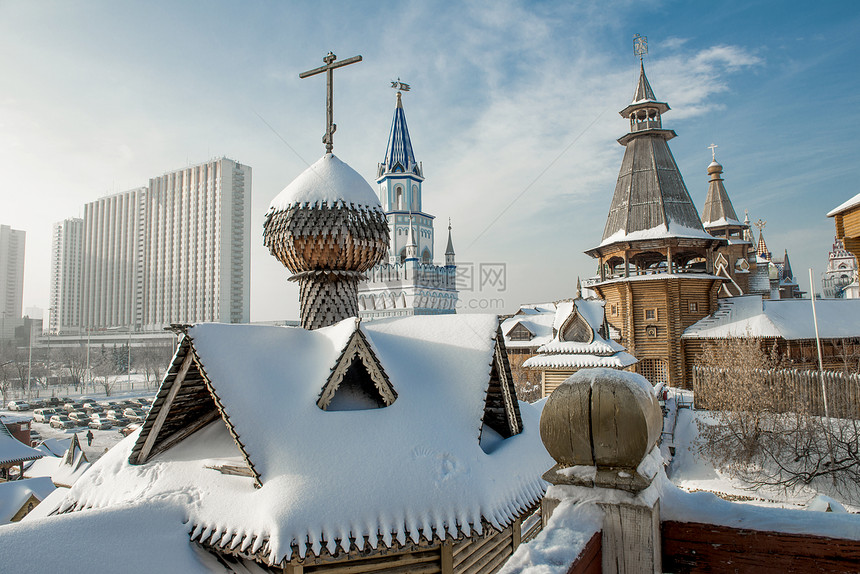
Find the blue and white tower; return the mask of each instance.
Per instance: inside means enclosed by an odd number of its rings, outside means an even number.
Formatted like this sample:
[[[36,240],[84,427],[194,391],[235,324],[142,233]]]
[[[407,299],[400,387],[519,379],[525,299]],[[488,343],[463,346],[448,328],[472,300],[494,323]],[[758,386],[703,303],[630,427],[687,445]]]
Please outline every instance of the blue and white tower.
[[[396,106],[383,162],[378,164],[377,181],[379,197],[389,225],[390,238],[388,263],[379,263],[368,274],[368,281],[359,286],[359,301],[360,317],[366,318],[422,314],[455,313],[458,295],[456,287],[456,268],[449,224],[447,245],[444,265],[434,265],[434,217],[423,210],[423,166],[415,159],[402,102],[402,91],[409,91],[409,85],[398,80],[391,85],[396,89]]]

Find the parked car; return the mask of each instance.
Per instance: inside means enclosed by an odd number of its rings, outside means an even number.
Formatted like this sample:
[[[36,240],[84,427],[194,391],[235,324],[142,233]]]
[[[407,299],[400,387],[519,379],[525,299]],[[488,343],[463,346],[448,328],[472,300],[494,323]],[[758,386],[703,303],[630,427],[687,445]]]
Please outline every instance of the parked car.
[[[23,401],[13,401],[8,402],[7,406],[8,410],[13,411],[20,411],[29,410],[30,406],[27,402]]]
[[[95,398],[89,397],[80,397],[77,402],[84,403],[95,403],[97,402]]]
[[[79,426],[83,426],[89,424],[90,417],[84,412],[80,412],[77,411],[69,413],[68,418],[76,422]]]
[[[107,416],[107,420],[109,420],[114,426],[118,427],[122,427],[131,423],[131,422],[128,418],[121,415],[116,416]],[[134,424],[139,424],[138,422]]]
[[[46,405],[53,408],[59,407],[64,403],[57,397],[50,397],[46,399]]]
[[[34,410],[33,421],[40,423],[48,423],[52,415],[58,414],[57,410],[53,408],[38,408]]]
[[[145,419],[145,415],[140,411],[136,409],[132,408],[127,408],[123,411],[123,415],[127,417],[130,421],[135,422],[141,422]]]
[[[96,416],[91,419],[88,425],[91,429],[101,430],[105,430],[109,429],[113,426],[111,421],[107,419]]]
[[[118,430],[124,436],[128,436],[140,427],[140,423],[131,423]]]
[[[93,405],[92,403],[88,403],[84,405],[84,410],[87,414],[91,415],[96,414],[100,414],[104,412],[104,408],[98,405]],[[86,406],[90,404],[92,406]]]
[[[30,446],[36,446],[42,439],[41,434],[36,431],[31,429],[30,432]]]
[[[68,412],[75,411],[79,411],[83,408],[83,404],[78,402],[68,402],[63,405],[63,409]]]
[[[50,420],[50,426],[54,428],[73,428],[77,426],[75,422],[71,420],[68,416],[62,415],[53,415]]]
[[[44,400],[42,399],[31,399],[29,402],[30,408],[34,409],[38,408],[42,408],[46,406],[47,406]]]

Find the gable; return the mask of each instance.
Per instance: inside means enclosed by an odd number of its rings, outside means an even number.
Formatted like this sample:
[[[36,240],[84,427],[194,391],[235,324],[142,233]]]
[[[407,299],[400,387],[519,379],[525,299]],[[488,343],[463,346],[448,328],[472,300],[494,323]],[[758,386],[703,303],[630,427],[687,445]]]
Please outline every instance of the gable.
[[[562,341],[588,343],[592,342],[594,338],[593,330],[590,326],[577,312],[569,316],[562,325],[559,331],[559,339]]]
[[[185,333],[133,448],[128,460],[130,464],[143,464],[156,455],[169,449],[218,418],[223,419],[240,450],[250,472],[244,474],[254,476],[257,487],[261,485],[260,479],[222,407],[201,365],[193,346],[191,338]]]
[[[514,340],[521,341],[526,340],[530,340],[534,337],[534,333],[524,325],[520,322],[519,322],[509,329],[507,335],[509,339]]]
[[[502,333],[499,327],[495,340],[495,345],[483,413],[479,438],[483,435],[485,426],[488,426],[503,438],[508,438],[522,432],[523,426],[515,389]]]
[[[394,390],[378,359],[360,329],[356,328],[333,369],[317,400],[317,406],[324,410],[360,410],[389,406],[395,401],[397,394]]]

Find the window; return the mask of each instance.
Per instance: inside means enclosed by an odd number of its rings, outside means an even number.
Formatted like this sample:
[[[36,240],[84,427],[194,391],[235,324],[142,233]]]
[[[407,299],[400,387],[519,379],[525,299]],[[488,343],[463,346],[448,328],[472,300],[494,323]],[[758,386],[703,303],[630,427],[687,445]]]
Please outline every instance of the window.
[[[637,366],[638,372],[653,384],[664,382],[668,382],[668,371],[666,361],[662,359],[641,359]]]
[[[395,190],[395,209],[399,210],[403,210],[403,188],[398,186]]]
[[[611,304],[610,307],[610,313],[613,317],[618,315],[618,304]]]
[[[644,312],[644,317],[646,321],[656,321],[657,319],[657,310],[656,308],[652,308],[650,309],[645,309]]]
[[[696,302],[690,302],[689,305],[689,311],[692,312],[698,312],[698,303]]]

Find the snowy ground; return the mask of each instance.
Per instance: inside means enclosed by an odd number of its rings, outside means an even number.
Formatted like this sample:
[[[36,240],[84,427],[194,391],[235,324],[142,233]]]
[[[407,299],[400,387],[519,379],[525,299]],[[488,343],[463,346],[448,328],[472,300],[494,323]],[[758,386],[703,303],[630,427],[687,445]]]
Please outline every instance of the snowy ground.
[[[752,488],[742,480],[730,477],[701,456],[697,444],[699,433],[697,422],[715,423],[715,419],[706,411],[696,411],[691,408],[692,396],[691,392],[671,389],[669,398],[666,402],[667,412],[665,417],[662,450],[665,459],[670,461],[667,471],[668,478],[680,488],[689,492],[704,491],[711,492],[727,500],[740,501],[761,506],[791,508],[821,509],[822,503],[830,495],[850,512],[860,512],[860,508],[847,504],[834,493],[824,493],[808,487],[790,493],[777,489],[769,490]],[[670,455],[670,446],[674,451],[674,456]]]

